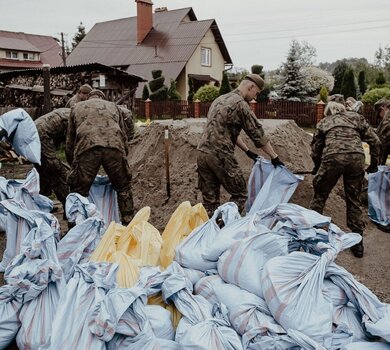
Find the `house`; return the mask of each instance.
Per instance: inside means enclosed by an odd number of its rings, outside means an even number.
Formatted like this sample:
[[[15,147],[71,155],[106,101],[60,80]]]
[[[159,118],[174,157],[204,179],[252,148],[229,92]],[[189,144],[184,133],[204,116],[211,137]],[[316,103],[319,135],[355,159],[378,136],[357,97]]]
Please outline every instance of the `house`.
[[[61,51],[61,46],[55,38],[49,36],[29,34],[21,32],[13,32],[0,30],[0,72],[15,70],[42,68],[43,64],[48,64],[52,67],[62,65],[62,59],[60,55]]]
[[[183,99],[187,98],[189,90],[189,78],[192,77],[195,89],[207,83],[218,84],[222,79],[223,71],[227,65],[232,65],[232,61],[216,22],[214,19],[198,21],[192,8],[177,9],[168,11],[166,7],[156,9],[153,13],[151,0],[135,0],[137,8],[137,16],[114,20],[95,24],[85,37],[72,52],[67,59],[68,64],[73,65],[97,62],[124,70],[131,74],[140,76],[152,81],[152,70],[160,69],[165,79],[165,84],[169,87],[171,79],[176,80],[177,88]],[[137,97],[141,96],[143,87],[141,84],[137,91]]]

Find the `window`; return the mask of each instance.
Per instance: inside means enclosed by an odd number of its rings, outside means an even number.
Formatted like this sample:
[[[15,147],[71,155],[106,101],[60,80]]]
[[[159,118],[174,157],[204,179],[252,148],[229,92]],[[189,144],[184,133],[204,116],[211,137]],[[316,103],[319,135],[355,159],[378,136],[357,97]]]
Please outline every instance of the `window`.
[[[23,59],[26,60],[34,60],[34,54],[32,53],[23,53]]]
[[[202,47],[201,50],[201,65],[206,66],[211,66],[211,49],[209,48]]]
[[[6,51],[6,58],[15,59],[19,58],[18,57],[18,53],[16,52],[10,51]]]

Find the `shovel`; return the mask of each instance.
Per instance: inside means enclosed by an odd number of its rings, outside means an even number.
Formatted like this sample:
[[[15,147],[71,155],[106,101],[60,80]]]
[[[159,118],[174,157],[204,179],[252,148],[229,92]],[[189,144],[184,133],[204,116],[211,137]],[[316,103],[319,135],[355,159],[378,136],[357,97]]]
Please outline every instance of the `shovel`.
[[[167,197],[165,201],[165,203],[167,203],[171,195],[170,188],[170,181],[169,162],[169,133],[168,126],[165,126],[164,141],[164,149],[166,177],[166,187]]]

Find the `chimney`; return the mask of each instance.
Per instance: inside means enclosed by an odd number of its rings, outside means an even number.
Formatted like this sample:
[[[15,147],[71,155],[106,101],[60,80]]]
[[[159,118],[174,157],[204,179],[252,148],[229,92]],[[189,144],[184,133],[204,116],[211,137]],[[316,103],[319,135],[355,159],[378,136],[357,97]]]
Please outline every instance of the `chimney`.
[[[153,4],[151,0],[134,0],[137,4],[137,44],[141,44],[147,35],[153,27],[153,19],[152,6]]]

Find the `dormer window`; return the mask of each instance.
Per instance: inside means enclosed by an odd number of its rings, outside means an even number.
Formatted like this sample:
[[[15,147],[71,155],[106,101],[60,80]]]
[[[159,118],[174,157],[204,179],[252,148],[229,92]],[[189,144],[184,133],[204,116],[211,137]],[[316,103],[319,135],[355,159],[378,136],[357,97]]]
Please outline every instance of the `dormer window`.
[[[18,53],[13,51],[6,51],[6,58],[13,59],[18,59]]]
[[[201,65],[204,66],[211,66],[211,48],[201,47]]]
[[[34,54],[32,53],[23,53],[23,59],[26,60],[34,60]]]

